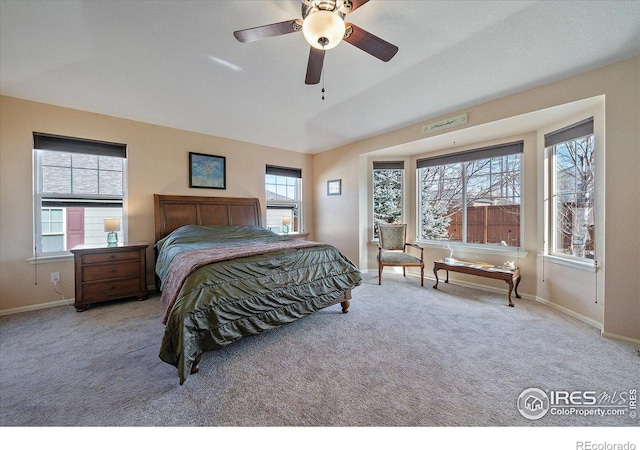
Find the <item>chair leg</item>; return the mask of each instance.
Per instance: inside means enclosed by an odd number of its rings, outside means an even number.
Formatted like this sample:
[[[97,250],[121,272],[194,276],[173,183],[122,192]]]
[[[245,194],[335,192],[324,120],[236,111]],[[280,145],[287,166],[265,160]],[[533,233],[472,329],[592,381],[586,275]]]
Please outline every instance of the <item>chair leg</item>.
[[[424,265],[421,265],[421,286],[424,286]]]
[[[406,277],[406,269],[403,265],[403,276]]]
[[[379,285],[381,285],[381,279],[383,267],[380,263],[378,269]]]

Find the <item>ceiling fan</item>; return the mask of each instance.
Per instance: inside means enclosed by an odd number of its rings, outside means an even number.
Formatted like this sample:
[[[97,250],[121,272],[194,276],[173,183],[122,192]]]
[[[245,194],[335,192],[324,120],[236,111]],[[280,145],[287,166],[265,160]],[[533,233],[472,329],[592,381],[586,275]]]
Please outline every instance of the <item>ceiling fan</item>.
[[[265,38],[288,34],[302,30],[304,37],[310,45],[310,50],[305,81],[306,84],[318,84],[321,78],[325,51],[337,46],[342,40],[385,62],[389,61],[398,52],[398,47],[352,24],[344,21],[345,15],[354,11],[370,0],[302,0],[302,19],[296,19],[235,31],[234,35],[239,42],[250,42]]]

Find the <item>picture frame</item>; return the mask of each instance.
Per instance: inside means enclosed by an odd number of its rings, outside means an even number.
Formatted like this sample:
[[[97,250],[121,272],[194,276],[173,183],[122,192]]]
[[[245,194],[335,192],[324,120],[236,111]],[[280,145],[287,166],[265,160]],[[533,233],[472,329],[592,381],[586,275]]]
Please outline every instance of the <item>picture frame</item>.
[[[193,152],[189,152],[189,188],[196,188],[221,189],[226,189],[226,157]]]
[[[327,195],[330,196],[341,195],[341,179],[335,179],[333,180],[328,180],[327,183]]]

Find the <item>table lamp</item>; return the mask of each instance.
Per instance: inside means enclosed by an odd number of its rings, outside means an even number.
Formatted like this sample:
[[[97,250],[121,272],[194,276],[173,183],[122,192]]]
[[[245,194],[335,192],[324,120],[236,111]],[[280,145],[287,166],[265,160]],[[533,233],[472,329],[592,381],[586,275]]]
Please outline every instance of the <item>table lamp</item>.
[[[117,231],[120,231],[120,218],[109,218],[104,220],[104,231],[108,233],[107,238],[107,242],[108,246],[116,246],[118,242],[118,238]]]
[[[290,218],[289,216],[284,216],[282,217],[283,233],[285,233],[285,234],[289,233]]]

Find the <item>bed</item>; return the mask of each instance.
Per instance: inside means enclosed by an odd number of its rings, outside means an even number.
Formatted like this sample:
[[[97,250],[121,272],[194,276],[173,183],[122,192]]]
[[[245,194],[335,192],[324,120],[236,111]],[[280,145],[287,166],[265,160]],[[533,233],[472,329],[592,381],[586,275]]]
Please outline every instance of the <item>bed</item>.
[[[156,287],[162,293],[161,301],[166,307],[163,321],[165,328],[159,356],[163,361],[176,367],[181,385],[196,371],[204,353],[221,348],[246,336],[258,334],[297,320],[327,307],[340,304],[343,313],[348,313],[352,289],[360,284],[362,279],[358,268],[336,248],[326,244],[281,236],[261,226],[261,212],[258,199],[163,195],[155,194],[155,261]]]

